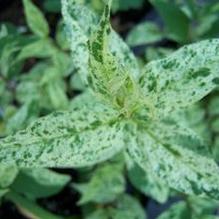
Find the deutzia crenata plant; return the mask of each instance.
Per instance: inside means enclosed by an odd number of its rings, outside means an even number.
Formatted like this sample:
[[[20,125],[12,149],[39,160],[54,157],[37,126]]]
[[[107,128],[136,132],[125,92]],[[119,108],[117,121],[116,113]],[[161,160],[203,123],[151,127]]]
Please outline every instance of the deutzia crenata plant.
[[[219,39],[206,40],[183,47],[165,59],[150,62],[141,71],[138,67],[136,59],[127,46],[111,27],[109,22],[111,0],[105,7],[101,20],[86,7],[77,3],[73,0],[62,0],[62,10],[68,36],[71,44],[72,54],[75,69],[89,86],[88,90],[74,99],[72,111],[56,112],[35,121],[26,129],[0,140],[0,164],[9,165],[16,165],[20,167],[83,167],[93,165],[109,159],[119,152],[124,152],[127,158],[138,164],[144,171],[149,172],[156,179],[161,180],[171,187],[183,193],[219,199],[219,167],[212,158],[207,145],[194,131],[189,128],[180,116],[181,110],[197,102],[213,90],[219,83]]]

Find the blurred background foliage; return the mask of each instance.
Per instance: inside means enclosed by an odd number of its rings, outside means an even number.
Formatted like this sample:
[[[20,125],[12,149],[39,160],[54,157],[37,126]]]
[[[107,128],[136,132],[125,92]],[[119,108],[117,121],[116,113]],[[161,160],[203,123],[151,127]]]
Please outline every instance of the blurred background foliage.
[[[171,190],[161,181],[153,177],[150,172],[146,174],[126,157],[120,155],[105,163],[84,169],[19,169],[15,167],[0,167],[0,195],[1,199],[0,214],[1,219],[31,218],[50,219],[66,218],[105,219],[143,219],[147,217],[151,219],[217,219],[219,202],[193,197],[188,197]],[[26,127],[33,120],[57,110],[70,110],[73,98],[87,89],[78,76],[74,71],[74,62],[71,58],[69,44],[65,34],[61,13],[61,0],[40,0],[36,1],[24,0],[0,0],[0,138]],[[113,0],[111,23],[113,27],[124,39],[131,48],[138,58],[140,66],[144,66],[147,62],[165,57],[179,47],[188,43],[219,36],[219,1],[213,0]],[[217,89],[200,102],[182,114],[181,119],[187,123],[205,139],[210,148],[215,159],[219,162],[219,93]],[[102,0],[77,0],[100,14],[104,4]]]

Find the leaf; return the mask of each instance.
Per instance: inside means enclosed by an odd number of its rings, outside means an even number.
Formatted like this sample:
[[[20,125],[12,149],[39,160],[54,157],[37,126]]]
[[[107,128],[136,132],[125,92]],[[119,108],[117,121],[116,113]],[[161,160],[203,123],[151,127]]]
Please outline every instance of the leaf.
[[[112,8],[113,12],[122,11],[124,11],[132,9],[137,9],[141,7],[143,5],[144,1],[145,0],[134,0],[136,1],[130,0],[116,0],[118,1],[113,1]]]
[[[23,0],[24,10],[27,22],[27,23],[29,27],[33,33],[40,37],[44,37],[48,36],[49,32],[49,27],[47,22],[44,16],[40,10],[33,4],[31,0]]]
[[[196,215],[197,219],[204,215],[209,215],[216,211],[216,210],[218,206],[219,202],[211,199],[206,199],[200,198],[196,196],[191,196],[190,198],[189,196],[187,200],[193,210],[194,214]]]
[[[55,38],[57,43],[60,48],[64,50],[68,50],[70,47],[70,45],[66,35],[64,26],[64,22],[62,20],[58,22],[56,29],[56,33]]]
[[[127,44],[131,46],[139,46],[141,45],[154,43],[159,41],[162,40],[163,36],[162,32],[161,32],[156,24],[152,22],[147,21],[139,24],[132,29],[129,33],[126,40]]]
[[[109,211],[110,218],[117,219],[125,219],[123,218],[130,219],[134,219],[132,218],[145,219],[146,217],[145,212],[144,210],[137,199],[129,195],[122,195],[118,200],[115,208],[110,208]]]
[[[117,219],[125,219],[123,218],[130,219],[135,219],[133,218],[140,219],[146,219],[146,216],[144,211],[142,207],[137,199],[129,195],[124,194],[119,197],[116,202],[114,202],[112,207],[110,206],[104,209],[99,209],[95,211],[87,216],[86,215],[86,219],[112,219],[110,218]]]
[[[169,188],[158,178],[150,174],[150,171],[145,171],[137,165],[135,163],[128,171],[129,180],[131,181],[132,185],[145,195],[149,196],[155,200],[160,203],[163,203],[167,201],[169,194]]]
[[[43,6],[46,11],[56,13],[60,13],[61,9],[61,1],[59,0],[46,0],[43,2]]]
[[[87,83],[88,72],[89,72],[88,66],[89,52],[88,45],[88,41],[94,31],[96,30],[98,22],[98,16],[87,7],[79,3],[74,0],[62,0],[62,12],[64,20],[66,27],[66,33],[68,37],[69,41],[71,45],[72,57],[75,66],[75,70],[81,76],[83,81]],[[121,60],[121,62],[125,64],[129,68],[135,78],[138,74],[139,76],[139,71],[137,62],[134,56],[128,47],[118,35],[112,29],[110,36],[110,51],[115,54],[116,57]]]
[[[9,133],[20,130],[21,128],[25,128],[28,123],[29,125],[30,121],[32,121],[37,118],[39,111],[38,107],[35,101],[27,101],[27,103],[20,107],[14,115],[9,118],[7,122],[6,127]]]
[[[16,166],[12,165],[10,166],[0,165],[0,189],[4,189],[10,186],[13,182],[18,173],[18,170]]]
[[[67,109],[68,103],[68,99],[66,95],[66,90],[65,85],[63,82],[57,67],[53,66],[55,67],[49,67],[46,71],[46,76],[42,78],[42,85],[43,83],[48,94],[48,96],[54,109],[59,110],[63,109]]]
[[[218,116],[219,114],[219,98],[218,96],[214,96],[216,97],[211,98],[209,103],[207,107],[208,112],[211,117],[216,116]]]
[[[124,192],[125,188],[125,179],[124,179],[122,170],[123,170],[122,166],[119,164],[106,164],[106,165],[98,167],[93,174],[93,175],[89,182],[87,183],[74,184],[74,188],[79,191],[82,195],[81,200],[80,198],[79,204],[85,204],[89,202],[93,202],[102,204],[107,203],[113,202],[118,196]]]
[[[104,12],[97,30],[89,40],[89,52],[90,50],[89,63],[90,73],[88,79],[90,83],[91,88],[100,96],[112,105],[121,110],[121,112],[127,115],[130,115],[134,109],[139,107],[138,89],[130,71],[130,69],[117,59],[116,55],[109,50],[110,41],[110,37],[111,27],[109,22],[110,14],[110,2],[105,8]]]
[[[15,191],[20,194],[24,194],[27,197],[33,199],[47,197],[54,195],[61,191],[66,184],[70,181],[70,176],[64,174],[60,174],[53,171],[46,169],[40,168],[28,169],[21,169],[17,177],[11,186],[14,192]]]
[[[121,150],[124,144],[123,139],[123,123],[118,123],[118,113],[109,107],[107,107],[95,100],[95,97],[91,97],[92,102],[87,103],[81,102],[82,104],[69,112],[56,112],[46,117],[41,118],[32,123],[28,128],[15,134],[0,140],[0,163],[5,164],[16,164],[21,167],[80,167],[92,165],[108,159]],[[92,107],[92,111],[88,108]]]
[[[45,58],[49,57],[56,51],[54,46],[50,40],[48,39],[40,39],[32,42],[23,47],[18,55],[17,59],[20,60],[22,60],[33,57],[40,58]]]
[[[191,218],[191,213],[187,207],[185,202],[182,201],[173,205],[166,211],[160,215],[157,219],[180,219]]]
[[[146,105],[151,106],[151,113],[156,117],[166,117],[170,112],[178,110],[181,108],[191,105],[199,100],[212,91],[219,83],[218,71],[219,55],[219,39],[213,39],[211,40],[206,40],[183,47],[168,57],[157,61],[153,61],[146,65],[139,81],[140,86],[142,89],[142,94],[145,98]]]
[[[155,8],[156,9],[163,20],[166,26],[166,32],[169,37],[177,41],[177,42],[184,43],[188,41],[189,37],[189,20],[185,13],[173,2],[168,0],[169,1],[161,0],[150,0],[151,3]]]
[[[215,199],[219,199],[218,193],[219,189],[219,169],[217,165],[212,159],[196,153],[192,150],[182,146],[177,142],[174,144],[168,137],[170,130],[166,129],[162,129],[158,126],[145,128],[145,131],[135,128],[131,125],[125,128],[130,134],[126,138],[128,150],[131,157],[146,171],[150,170],[151,173],[163,180],[167,185],[183,193],[193,195],[198,195],[202,197],[209,197]],[[166,131],[166,138],[165,136]]]
[[[145,52],[145,57],[149,63],[149,61],[151,61],[164,58],[171,54],[173,51],[173,49],[169,48],[158,47],[154,47],[150,46],[152,47],[148,47]]]
[[[17,54],[19,50],[20,49],[15,40],[12,41],[8,39],[8,43],[6,39],[6,43],[4,40],[4,39],[1,40],[1,41],[3,45],[2,46],[0,52],[0,65],[1,75],[7,78],[10,76],[10,73],[13,67],[15,67],[19,69],[17,65],[16,66],[17,58]]]
[[[26,199],[27,198],[25,198],[14,192],[10,192],[7,196],[7,200],[8,199],[14,203],[16,205],[23,215],[24,215],[28,218],[39,219],[62,219],[63,217],[58,216],[47,211],[42,208],[37,204],[36,203]]]
[[[99,209],[95,211],[90,214],[89,214],[84,218],[87,219],[109,219],[108,214],[109,213],[105,210],[103,209]]]
[[[207,123],[206,122],[205,114],[206,114],[205,110],[201,104],[197,103],[187,108],[184,113],[184,116],[186,120],[187,126],[191,127],[199,136],[201,136],[205,143],[205,145],[208,145],[208,150],[211,143],[211,135],[209,127]],[[206,156],[206,153],[205,154]]]

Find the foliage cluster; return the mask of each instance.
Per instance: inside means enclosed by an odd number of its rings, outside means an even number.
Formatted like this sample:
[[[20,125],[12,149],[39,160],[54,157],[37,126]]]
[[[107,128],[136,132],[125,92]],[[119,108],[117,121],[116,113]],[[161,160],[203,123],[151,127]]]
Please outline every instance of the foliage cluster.
[[[219,201],[219,140],[218,95],[219,73],[219,43],[217,26],[219,22],[219,4],[215,1],[201,4],[192,0],[181,1],[149,0],[163,24],[153,21],[146,21],[134,26],[127,35],[125,41],[112,28],[110,22],[111,13],[140,8],[146,2],[142,0],[132,1],[112,1],[91,0],[47,0],[43,1],[43,8],[50,13],[62,13],[63,18],[58,21],[54,32],[42,11],[30,0],[22,0],[27,26],[20,28],[6,22],[1,24],[0,35],[0,176],[0,196],[3,201],[8,200],[14,203],[26,217],[45,219],[73,218],[98,219],[143,219],[147,217],[141,201],[142,195],[164,204],[170,197],[180,196],[180,200],[156,218],[161,219],[219,219],[214,213],[218,208]],[[79,193],[81,197],[77,204],[81,209],[81,215],[57,215],[43,208],[38,203],[38,199],[52,196],[60,192],[66,186]],[[77,171],[78,179],[72,183],[71,176],[47,168],[73,168]],[[142,45],[145,51],[143,56],[137,58],[130,49]],[[171,42],[175,47],[161,46],[165,41]]]

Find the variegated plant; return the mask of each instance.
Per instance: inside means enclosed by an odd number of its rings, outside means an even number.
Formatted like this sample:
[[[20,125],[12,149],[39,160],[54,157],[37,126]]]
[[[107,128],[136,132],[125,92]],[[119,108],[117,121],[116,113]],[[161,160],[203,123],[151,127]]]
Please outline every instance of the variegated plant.
[[[154,177],[183,193],[192,194],[219,199],[219,168],[212,158],[204,141],[192,130],[186,124],[181,117],[179,112],[184,108],[198,101],[214,89],[219,83],[219,39],[206,40],[183,47],[168,57],[148,64],[140,71],[135,58],[126,45],[112,29],[109,22],[111,0],[106,6],[98,25],[98,17],[83,5],[77,4],[75,0],[63,0],[62,5],[67,34],[70,40],[74,65],[76,70],[91,89],[73,100],[73,110],[68,112],[56,112],[34,122],[26,129],[0,140],[0,163],[7,165],[15,164],[21,167],[82,167],[95,164],[108,159],[122,151],[131,159]]]

